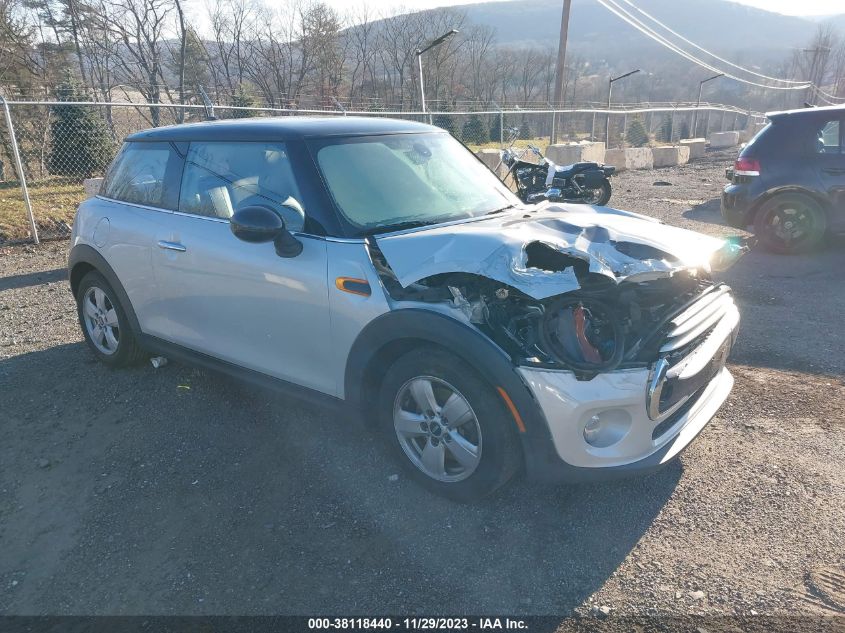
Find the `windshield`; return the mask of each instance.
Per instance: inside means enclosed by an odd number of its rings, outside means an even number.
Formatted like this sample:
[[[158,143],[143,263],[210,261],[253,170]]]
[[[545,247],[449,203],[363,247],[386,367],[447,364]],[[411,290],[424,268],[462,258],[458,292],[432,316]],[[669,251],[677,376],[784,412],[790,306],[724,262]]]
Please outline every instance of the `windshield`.
[[[462,145],[447,133],[403,134],[333,139],[321,142],[317,154],[317,161],[327,186],[342,216],[352,226],[352,232],[358,235],[462,219],[488,214],[518,204],[518,200],[503,183]]]

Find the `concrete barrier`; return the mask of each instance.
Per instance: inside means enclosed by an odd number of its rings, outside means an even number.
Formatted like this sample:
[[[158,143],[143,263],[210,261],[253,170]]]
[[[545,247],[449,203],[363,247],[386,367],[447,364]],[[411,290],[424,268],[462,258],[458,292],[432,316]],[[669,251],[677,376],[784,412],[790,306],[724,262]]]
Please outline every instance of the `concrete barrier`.
[[[710,134],[710,147],[715,149],[722,148],[729,148],[737,146],[739,143],[739,131],[728,131],[726,132],[714,132]]]
[[[706,153],[706,138],[694,138],[692,139],[683,139],[678,142],[681,146],[689,148],[689,160],[693,160],[704,157]]]
[[[481,161],[490,169],[496,173],[500,178],[504,177],[507,170],[503,165],[499,167],[498,171],[496,171],[496,167],[501,163],[501,155],[499,150],[493,149],[481,149],[476,152],[476,154]]]
[[[651,169],[654,165],[654,160],[651,148],[627,148],[625,149],[610,149],[605,152],[605,163],[614,166],[619,172],[629,169]]]
[[[653,161],[654,168],[674,166],[685,164],[689,161],[689,157],[690,151],[688,147],[684,146],[662,146],[653,148],[652,147]]]
[[[559,165],[566,165],[578,162],[594,162],[603,163],[605,152],[605,142],[596,142],[582,141],[577,143],[556,144],[550,145],[546,148],[545,155],[551,161]]]
[[[85,193],[87,198],[93,197],[99,194],[101,189],[102,184],[104,179],[100,177],[98,178],[88,178],[83,181],[83,185]]]

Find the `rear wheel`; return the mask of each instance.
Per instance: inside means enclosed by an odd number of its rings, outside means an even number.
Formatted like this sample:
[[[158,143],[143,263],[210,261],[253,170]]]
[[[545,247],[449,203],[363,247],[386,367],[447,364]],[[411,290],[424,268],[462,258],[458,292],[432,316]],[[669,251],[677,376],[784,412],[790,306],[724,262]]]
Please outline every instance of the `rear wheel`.
[[[765,202],[756,214],[754,226],[755,233],[763,246],[768,250],[775,253],[792,254],[810,251],[821,242],[826,226],[826,219],[824,211],[817,202],[805,195],[792,193],[778,195]]]
[[[389,445],[410,476],[432,491],[458,501],[470,501],[488,495],[511,479],[519,466],[521,452],[513,421],[495,389],[459,358],[440,350],[415,350],[401,357],[388,371],[381,387],[378,406],[381,423]]]
[[[600,187],[589,189],[585,189],[585,196],[583,200],[584,203],[599,206],[606,206],[610,199],[612,191],[610,181],[606,179],[602,182]]]
[[[108,365],[118,367],[129,365],[139,361],[143,356],[143,352],[139,346],[130,328],[125,311],[118,301],[116,293],[101,274],[92,270],[84,276],[79,285],[76,296],[79,320],[86,342],[99,360]]]

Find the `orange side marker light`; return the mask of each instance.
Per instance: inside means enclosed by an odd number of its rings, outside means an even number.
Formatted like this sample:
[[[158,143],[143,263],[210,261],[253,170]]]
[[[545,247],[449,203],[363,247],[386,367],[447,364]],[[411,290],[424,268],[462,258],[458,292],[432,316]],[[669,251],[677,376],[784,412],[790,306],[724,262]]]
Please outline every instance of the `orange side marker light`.
[[[369,283],[367,280],[363,279],[344,277],[337,277],[335,283],[337,288],[342,291],[353,294],[367,297],[371,295],[371,288]]]
[[[522,419],[519,413],[511,399],[505,390],[502,387],[498,386],[496,388],[506,405],[514,419],[518,429],[521,433],[525,433],[526,429]]]

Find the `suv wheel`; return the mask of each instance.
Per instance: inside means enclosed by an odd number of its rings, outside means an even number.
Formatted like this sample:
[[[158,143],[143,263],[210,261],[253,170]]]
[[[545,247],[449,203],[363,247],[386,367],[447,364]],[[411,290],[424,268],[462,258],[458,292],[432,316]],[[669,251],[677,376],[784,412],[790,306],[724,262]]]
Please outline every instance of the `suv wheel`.
[[[143,354],[128,324],[126,313],[116,298],[116,294],[102,275],[94,270],[84,276],[79,285],[76,298],[79,320],[86,342],[100,361],[113,367],[125,366],[139,361]]]
[[[511,479],[519,465],[521,452],[513,421],[496,391],[468,365],[453,355],[441,350],[415,350],[398,359],[388,371],[381,387],[378,406],[381,422],[391,448],[411,476],[434,492],[459,501],[469,501],[488,495]]]
[[[801,194],[790,193],[777,195],[763,204],[756,214],[754,226],[756,235],[766,249],[776,253],[795,254],[809,251],[821,241],[826,227],[826,219],[824,211],[813,199]]]

